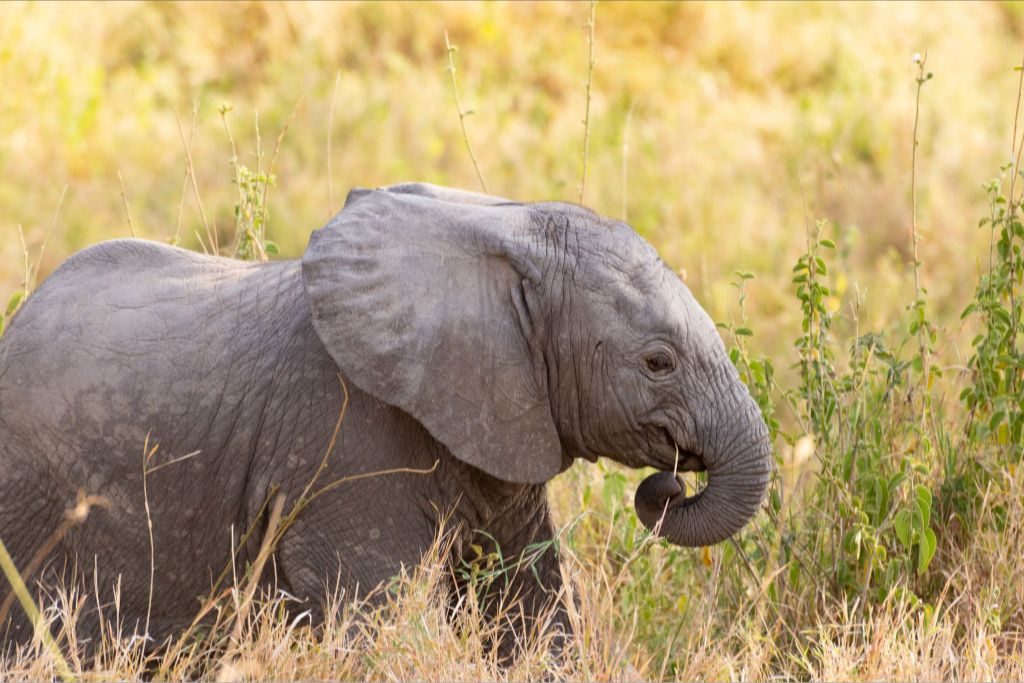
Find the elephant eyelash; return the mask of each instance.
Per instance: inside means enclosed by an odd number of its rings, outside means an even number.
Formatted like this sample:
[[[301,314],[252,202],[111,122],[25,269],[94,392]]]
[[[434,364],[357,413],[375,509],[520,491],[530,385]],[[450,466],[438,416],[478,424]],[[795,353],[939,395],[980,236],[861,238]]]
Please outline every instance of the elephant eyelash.
[[[672,357],[668,353],[660,352],[651,355],[645,358],[644,362],[648,370],[653,373],[661,375],[669,373],[675,369],[675,363]]]

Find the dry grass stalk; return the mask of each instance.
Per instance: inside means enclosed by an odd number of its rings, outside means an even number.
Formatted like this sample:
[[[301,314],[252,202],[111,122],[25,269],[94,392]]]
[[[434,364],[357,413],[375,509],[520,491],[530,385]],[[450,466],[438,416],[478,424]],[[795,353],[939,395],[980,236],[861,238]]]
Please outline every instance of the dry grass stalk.
[[[174,233],[169,242],[174,245],[178,244],[180,240],[180,234],[182,215],[186,196],[189,184],[190,172],[191,165],[186,163],[186,168],[183,174],[181,191],[179,199]],[[193,101],[192,108],[192,114],[190,134],[186,146],[186,157],[190,159],[192,151],[192,147],[195,137],[198,115],[198,102]]]
[[[460,99],[457,85],[454,55],[458,48],[450,42],[447,30],[444,35],[449,65],[448,70],[453,95],[459,119],[463,140],[472,162],[478,179],[484,192],[488,194],[488,187],[469,139],[464,119],[475,112],[471,110],[463,110]]]
[[[124,182],[120,169],[118,169],[117,173],[120,186],[120,194],[131,238],[135,238],[136,234],[132,218]]]
[[[190,142],[186,142],[180,116],[175,112],[179,135],[186,157],[186,173],[191,185],[203,223],[208,243],[208,249],[200,237],[200,243],[206,251],[215,254],[219,252],[219,245],[216,231],[212,230],[203,205],[199,190],[194,167]]]
[[[584,129],[584,135],[582,155],[582,164],[581,179],[578,202],[582,205],[584,201],[587,176],[590,139],[590,118],[592,83],[593,83],[594,54],[597,0],[591,0],[589,17],[586,27],[588,31],[588,64],[587,79],[585,85],[586,89],[585,112],[582,122]]]
[[[327,180],[328,188],[328,217],[333,216],[336,209],[333,190],[333,170],[332,166],[333,154],[332,146],[333,132],[334,109],[335,105],[337,92],[340,80],[340,71],[337,71],[330,99],[328,113],[327,130],[326,153]]]
[[[109,501],[101,496],[90,496],[79,490],[77,504],[67,511],[62,522],[35,554],[22,573],[17,569],[2,540],[0,540],[0,566],[11,588],[0,607],[0,624],[5,624],[14,600],[17,599],[54,664],[61,679],[66,681],[75,679],[70,670],[66,661],[51,635],[48,621],[44,619],[32,598],[22,576],[33,576],[43,562],[66,535],[72,527],[84,522],[93,506],[109,507]]]
[[[234,667],[234,661],[242,641],[244,627],[252,606],[252,603],[266,564],[274,549],[285,498],[284,494],[278,493],[274,501],[267,524],[267,528],[241,600],[236,609],[230,648],[221,661],[216,678],[219,681],[237,680],[237,673]]]

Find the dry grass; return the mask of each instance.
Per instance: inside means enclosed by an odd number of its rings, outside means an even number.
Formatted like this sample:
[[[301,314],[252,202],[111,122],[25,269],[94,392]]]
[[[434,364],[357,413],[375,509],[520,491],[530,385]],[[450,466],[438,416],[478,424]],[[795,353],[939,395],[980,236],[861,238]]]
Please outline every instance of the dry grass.
[[[323,629],[311,631],[303,607],[282,593],[257,598],[237,630],[231,627],[230,607],[247,589],[236,586],[214,611],[221,626],[179,642],[161,654],[146,654],[143,641],[119,635],[116,613],[108,614],[103,644],[87,658],[69,623],[89,602],[89,596],[58,592],[45,615],[56,626],[75,678],[85,680],[125,679],[320,680],[450,681],[455,680],[741,680],[798,679],[869,681],[876,680],[1020,680],[1024,673],[1024,640],[1009,640],[980,595],[1022,583],[1017,561],[999,568],[1013,571],[1011,580],[980,576],[972,565],[958,567],[934,612],[928,615],[891,600],[859,612],[855,605],[830,604],[834,617],[814,624],[805,634],[807,649],[785,652],[776,645],[777,634],[786,627],[753,608],[725,628],[715,615],[705,612],[674,634],[670,653],[644,649],[637,638],[638,609],[623,611],[621,595],[629,575],[611,556],[581,556],[569,551],[564,570],[575,595],[570,613],[577,635],[560,658],[548,654],[552,633],[542,628],[521,645],[518,660],[503,668],[487,645],[495,628],[481,616],[471,591],[458,618],[450,620],[443,589],[449,577],[441,558],[446,544],[439,540],[424,565],[395,579],[375,603],[335,600]],[[59,671],[39,641],[0,665],[1,680],[21,681],[54,679]],[[641,546],[631,558],[635,559],[653,549]]]
[[[577,199],[588,65],[588,5],[253,5],[211,6],[144,5],[97,6],[5,5],[0,8],[0,76],[10,94],[0,102],[0,204],[4,231],[24,226],[31,248],[37,248],[64,184],[71,188],[41,270],[43,276],[71,252],[104,238],[129,235],[117,174],[125,178],[135,230],[143,237],[168,240],[174,232],[186,163],[175,112],[188,139],[193,104],[199,105],[190,155],[210,229],[229,230],[237,191],[231,184],[230,149],[217,110],[230,104],[241,161],[253,168],[255,109],[264,131],[277,135],[304,93],[309,93],[278,158],[271,237],[289,257],[301,252],[310,231],[326,222],[328,120],[331,125],[334,194],[355,186],[419,179],[468,188],[480,186],[452,102],[444,31],[458,47],[459,89],[479,164],[493,193],[525,199]],[[1012,7],[1000,5],[643,5],[600,3],[589,130],[587,204],[612,216],[623,211],[622,144],[630,111],[629,217],[675,268],[682,268],[715,319],[722,319],[735,301],[728,277],[739,266],[760,275],[750,302],[763,326],[787,331],[797,324],[785,307],[788,269],[803,240],[797,170],[803,174],[812,215],[829,216],[850,248],[851,280],[867,290],[866,320],[872,327],[890,321],[913,287],[908,273],[910,216],[907,195],[914,109],[912,53],[928,48],[930,69],[937,74],[922,102],[919,189],[920,254],[931,297],[944,312],[959,312],[967,296],[955,283],[973,279],[976,268],[963,247],[980,248],[985,236],[974,229],[986,201],[978,186],[1007,158],[1012,109],[1007,101],[1022,23]],[[10,292],[20,277],[17,240],[0,241],[0,288]],[[185,199],[181,238],[194,248],[205,230],[192,187]],[[786,346],[765,338],[766,351],[786,352]]]
[[[716,321],[737,317],[731,275],[738,267],[758,274],[746,290],[746,314],[755,330],[749,350],[775,358],[778,386],[793,386],[802,315],[792,303],[791,265],[805,248],[805,215],[830,219],[828,237],[838,244],[828,304],[841,335],[900,327],[921,283],[927,290],[929,317],[940,324],[934,361],[946,373],[934,393],[957,435],[965,420],[955,407],[972,330],[958,320],[989,247],[976,219],[988,213],[980,185],[1007,161],[1024,13],[1014,4],[628,4],[601,2],[594,36],[588,4],[241,4],[0,5],[0,207],[0,292],[26,291],[73,251],[101,239],[131,234],[213,250],[233,242],[240,166],[260,168],[259,128],[275,137],[273,214],[267,214],[266,183],[255,206],[283,256],[295,257],[349,188],[417,179],[469,188],[479,185],[514,198],[576,200],[581,194],[581,141],[585,151],[587,203],[604,214],[625,216],[677,268]],[[752,571],[748,554],[770,521],[760,520],[732,546],[688,551],[653,542],[639,529],[628,499],[641,474],[603,465],[575,467],[551,486],[577,636],[560,661],[546,655],[550,633],[535,633],[512,668],[502,669],[485,646],[491,629],[470,600],[454,624],[438,591],[449,571],[437,560],[409,570],[374,605],[338,601],[327,626],[315,635],[286,595],[250,596],[245,580],[206,606],[218,628],[191,635],[160,655],[146,655],[143,642],[122,635],[115,600],[99,648],[87,658],[71,626],[91,596],[68,590],[42,602],[76,678],[265,678],[419,680],[530,679],[1024,679],[1024,490],[1019,469],[993,467],[984,448],[958,442],[930,453],[929,483],[948,482],[939,450],[975,458],[992,476],[980,491],[937,491],[934,523],[939,551],[927,572],[899,582],[927,598],[917,603],[902,594],[837,596],[829,566],[781,597],[773,592],[790,565],[772,556],[767,573]],[[817,477],[819,463],[781,444],[780,487],[791,519],[806,513],[799,492]],[[2,680],[53,679],[59,670],[41,642],[0,664]],[[926,51],[934,78],[915,102],[913,53]],[[797,437],[800,417],[780,400],[778,416]],[[920,449],[920,443],[890,443],[892,458]],[[459,45],[457,103],[453,97],[453,44]],[[230,133],[218,111],[233,106]]]

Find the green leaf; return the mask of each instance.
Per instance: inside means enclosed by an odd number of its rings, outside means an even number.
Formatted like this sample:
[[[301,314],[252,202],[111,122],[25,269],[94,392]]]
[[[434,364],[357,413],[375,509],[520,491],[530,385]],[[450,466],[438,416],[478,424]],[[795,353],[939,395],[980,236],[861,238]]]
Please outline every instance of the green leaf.
[[[267,239],[264,243],[264,249],[267,254],[279,254],[280,252],[278,245],[274,242]]]
[[[821,239],[818,243],[822,246],[831,249],[835,249],[836,247],[835,243],[829,239]]]
[[[799,586],[799,581],[801,573],[800,570],[800,566],[798,562],[792,561],[790,565],[789,576],[789,582],[792,587],[796,587]]]
[[[751,329],[746,327],[740,327],[735,330],[734,334],[738,336],[744,336],[749,337],[754,335]]]
[[[897,538],[903,546],[909,550],[911,546],[911,516],[908,510],[902,509],[896,516],[893,523]]]
[[[9,300],[7,307],[5,316],[10,317],[19,307],[26,294],[24,290],[19,290],[13,294]]]
[[[918,561],[917,569],[919,574],[923,574],[929,565],[936,552],[937,546],[937,541],[936,536],[933,530],[929,528],[925,530],[919,544]]]
[[[932,503],[932,494],[927,488],[922,485],[916,486],[917,501],[922,514],[922,529],[928,529],[930,522],[930,515]]]
[[[934,607],[928,604],[924,604],[922,608],[923,614],[923,628],[926,634],[930,631],[934,623],[933,619],[934,617]]]
[[[852,450],[845,452],[843,459],[843,479],[849,479],[852,473],[854,462],[854,452]]]
[[[874,483],[874,490],[876,510],[875,516],[878,524],[886,514],[889,508],[889,501],[888,488],[885,481],[882,477],[876,477]]]
[[[767,384],[767,379],[764,367],[759,361],[755,360],[750,362],[749,367],[756,383],[760,385]]]

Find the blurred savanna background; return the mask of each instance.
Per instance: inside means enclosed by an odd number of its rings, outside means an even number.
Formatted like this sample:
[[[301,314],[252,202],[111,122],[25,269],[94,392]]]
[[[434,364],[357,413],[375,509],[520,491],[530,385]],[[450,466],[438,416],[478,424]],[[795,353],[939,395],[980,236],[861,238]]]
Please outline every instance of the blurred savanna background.
[[[415,179],[481,190],[462,136],[449,78],[445,31],[452,42],[467,132],[490,192],[524,200],[579,200],[586,102],[589,7],[576,4],[55,4],[5,4],[0,10],[0,131],[0,205],[4,207],[0,284],[13,291],[24,274],[19,225],[33,258],[53,226],[39,269],[42,278],[70,253],[99,240],[130,235],[119,172],[137,236],[198,247],[205,224],[186,174],[188,144],[206,220],[225,244],[232,240],[237,192],[222,107],[241,163],[255,172],[259,145],[266,170],[283,127],[294,116],[274,162],[267,234],[287,257],[300,255],[310,233],[339,209],[349,188]],[[938,311],[960,313],[970,295],[987,235],[975,228],[987,205],[982,186],[1010,159],[1016,51],[1024,25],[1024,11],[1014,5],[606,3],[598,8],[585,203],[608,216],[626,217],[688,281],[714,318],[722,319],[736,300],[730,280],[738,267],[758,274],[748,300],[764,333],[755,345],[782,353],[788,345],[790,266],[805,243],[804,219],[828,218],[846,268],[837,296],[859,284],[871,326],[886,325],[911,298],[910,173],[916,71],[911,56],[928,51],[928,69],[937,75],[922,95],[918,211],[925,282]]]
[[[312,232],[339,210],[349,188],[420,180],[531,201],[567,199],[629,222],[678,270],[713,318],[776,434],[778,472],[763,516],[732,543],[689,551],[654,542],[636,522],[630,496],[643,474],[605,465],[577,466],[551,486],[568,568],[577,588],[579,642],[563,660],[549,661],[537,645],[510,670],[497,667],[473,629],[450,627],[429,588],[430,570],[400,580],[396,600],[353,645],[344,627],[318,641],[282,622],[272,600],[251,618],[232,673],[260,677],[468,679],[501,677],[610,678],[1024,678],[1024,488],[1019,471],[1024,374],[1018,181],[1013,180],[1024,122],[1017,122],[1024,6],[1014,3],[581,3],[2,4],[0,11],[0,293],[10,309],[69,254],[96,241],[131,235],[229,255],[294,259]],[[104,657],[69,662],[80,676],[138,677],[155,670],[136,644],[112,642]],[[164,676],[212,677],[218,672],[214,645],[181,649],[156,670]],[[0,666],[3,679],[57,675],[53,657],[40,647]]]

